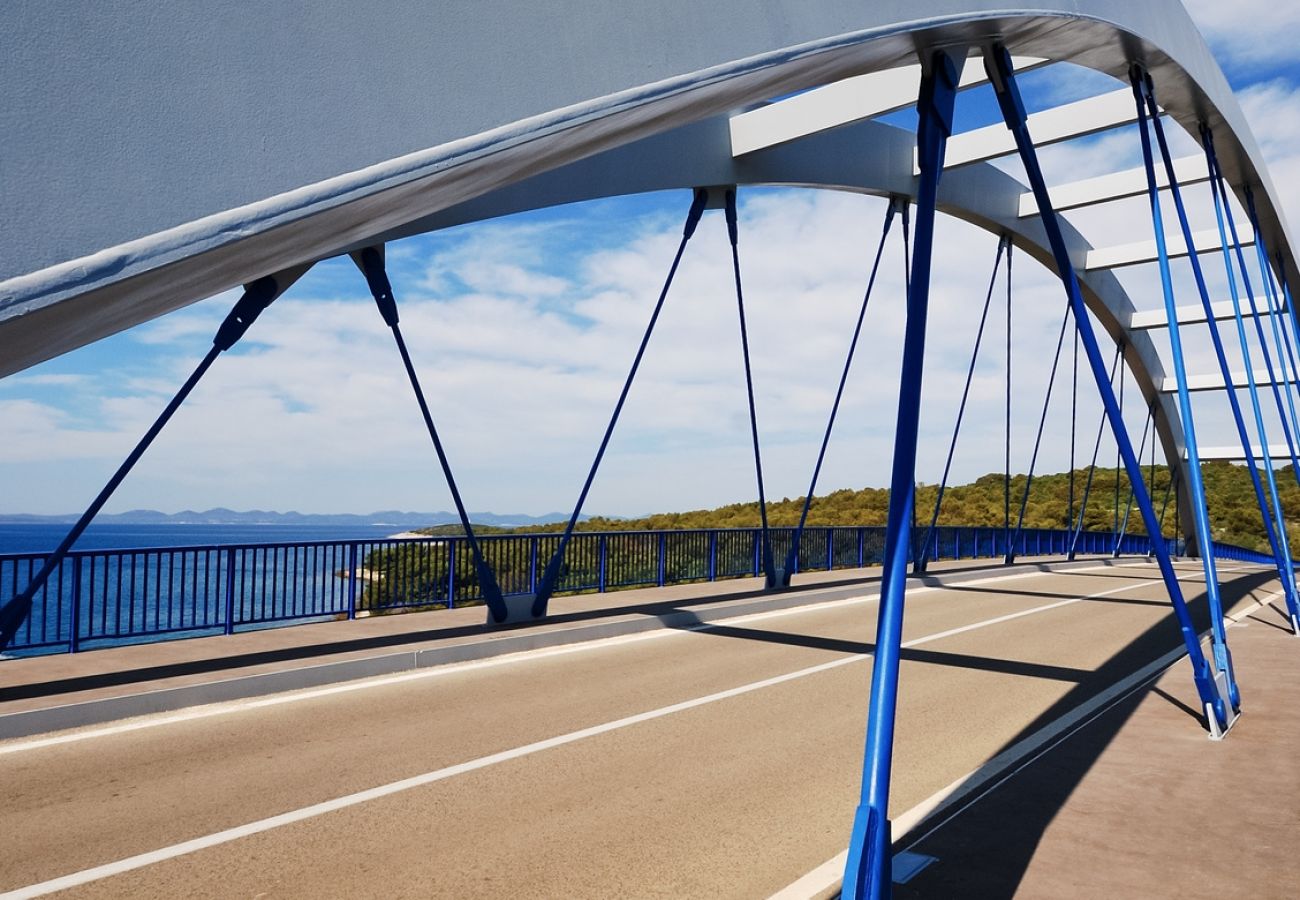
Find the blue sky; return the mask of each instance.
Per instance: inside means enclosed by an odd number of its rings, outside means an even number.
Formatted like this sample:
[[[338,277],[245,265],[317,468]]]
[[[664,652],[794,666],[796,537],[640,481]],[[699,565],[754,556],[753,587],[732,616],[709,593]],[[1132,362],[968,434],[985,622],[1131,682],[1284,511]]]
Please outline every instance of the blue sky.
[[[670,193],[605,200],[456,228],[389,246],[389,265],[412,351],[470,509],[540,514],[572,505],[672,254],[689,196]],[[218,506],[323,512],[451,507],[390,339],[350,261],[321,263],[266,313],[236,350],[221,360],[107,508],[178,510]],[[741,232],[759,417],[770,497],[797,496],[806,488],[884,213],[876,198],[784,189],[754,189],[741,194]],[[693,243],[590,500],[587,511],[625,515],[753,499],[755,495],[735,309],[723,223],[710,212]],[[0,446],[0,512],[64,513],[87,504],[207,347],[234,295],[223,295],[0,381],[0,414],[9,436]],[[1189,4],[1240,97],[1292,222],[1300,216],[1300,57],[1300,11],[1279,3],[1196,3]],[[891,448],[902,302],[902,252],[891,242],[819,490],[885,484]],[[943,221],[935,280],[931,329],[919,478],[938,480],[997,239],[960,222]],[[1014,469],[1026,469],[1061,311],[1060,285],[1035,263],[1016,258]],[[953,479],[960,481],[1001,468],[1002,325],[995,315],[980,364]],[[1130,129],[1056,147],[1044,155],[1051,181],[1065,181],[1136,165],[1136,136]],[[1061,102],[1121,87],[1107,77],[1059,67],[1025,76],[1030,106]],[[1150,237],[1150,220],[1140,201],[1078,217],[1086,235]],[[1039,471],[1061,471],[1068,463],[1068,393],[1057,391]],[[987,90],[961,97],[960,130],[998,121]],[[1225,404],[1197,398],[1204,434],[1226,435]],[[1158,304],[1150,270],[1122,275],[1139,306]],[[1080,434],[1096,429],[1097,402],[1085,391],[1080,399]],[[1191,339],[1190,354],[1209,371],[1208,344]],[[1144,412],[1129,408],[1130,429],[1140,434]],[[1183,273],[1181,303],[1193,302]]]

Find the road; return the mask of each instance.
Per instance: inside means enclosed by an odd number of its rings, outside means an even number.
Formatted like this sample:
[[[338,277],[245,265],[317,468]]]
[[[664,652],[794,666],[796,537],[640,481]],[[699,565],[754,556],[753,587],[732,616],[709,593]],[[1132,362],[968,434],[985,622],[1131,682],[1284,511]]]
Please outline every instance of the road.
[[[0,744],[0,890],[31,897],[70,883],[72,897],[476,897],[767,897],[843,849],[856,800],[877,602],[869,597],[737,619],[703,630],[658,632],[288,694]],[[910,587],[891,815],[899,816],[1025,737],[1180,644],[1155,567],[1138,561],[1130,566],[1003,576],[947,587]],[[1260,569],[1223,566],[1220,574],[1230,603],[1263,598],[1277,587]],[[1190,598],[1202,594],[1198,565],[1183,563],[1179,569]]]

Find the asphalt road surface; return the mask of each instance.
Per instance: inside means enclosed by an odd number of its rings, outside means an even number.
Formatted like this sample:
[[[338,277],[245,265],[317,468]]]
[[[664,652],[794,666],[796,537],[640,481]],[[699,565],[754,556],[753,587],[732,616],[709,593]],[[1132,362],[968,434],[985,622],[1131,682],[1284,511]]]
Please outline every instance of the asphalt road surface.
[[[659,632],[287,694],[0,744],[0,891],[33,897],[61,887],[74,897],[766,897],[844,849],[857,796],[877,601],[865,598],[731,620],[704,630]],[[896,818],[999,753],[1179,645],[1179,636],[1155,566],[1138,562],[1130,566],[992,577],[956,586],[909,589],[891,813]],[[1220,572],[1230,605],[1270,595],[1277,584],[1259,569],[1225,567]],[[1206,626],[1199,565],[1180,565],[1186,593]]]

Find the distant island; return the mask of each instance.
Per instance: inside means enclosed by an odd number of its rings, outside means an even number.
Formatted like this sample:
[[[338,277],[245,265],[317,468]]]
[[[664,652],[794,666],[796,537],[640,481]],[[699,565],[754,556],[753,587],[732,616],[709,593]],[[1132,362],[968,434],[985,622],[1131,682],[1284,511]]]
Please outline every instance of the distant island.
[[[187,510],[169,514],[154,510],[135,510],[114,514],[101,514],[94,520],[100,524],[195,526],[193,525],[360,526],[391,526],[397,529],[427,528],[458,522],[457,514],[450,512],[418,512],[387,510],[364,514],[309,514],[260,510],[236,511],[221,507],[202,511]],[[470,513],[473,522],[502,527],[525,527],[543,525],[567,520],[569,514],[558,512],[534,516],[523,514],[499,514],[488,512]],[[73,524],[80,514],[50,515],[16,514],[0,513],[0,524]]]

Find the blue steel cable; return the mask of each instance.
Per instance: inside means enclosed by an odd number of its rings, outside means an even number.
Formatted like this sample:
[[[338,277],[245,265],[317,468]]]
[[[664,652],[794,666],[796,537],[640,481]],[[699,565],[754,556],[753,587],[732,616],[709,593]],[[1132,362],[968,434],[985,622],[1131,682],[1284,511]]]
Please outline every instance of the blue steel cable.
[[[878,247],[855,325],[843,368],[808,490],[803,503],[799,520],[792,537],[784,568],[780,574],[782,583],[787,585],[798,564],[798,557],[802,536],[818,480],[859,340],[866,313],[898,204],[906,205],[906,201],[891,199],[888,203]]]
[[[1023,526],[1037,461],[1053,391],[1065,335],[1072,313],[1072,306],[1067,302],[1058,337],[1044,402],[1019,511],[1016,528],[1012,537],[1005,548],[1004,563],[1009,565],[1015,561],[1015,550],[1023,530]]]
[[[1010,547],[1011,447],[1012,401],[1012,288],[1012,246],[1008,242],[1006,264],[1006,314],[1005,355],[1006,361],[1005,394],[1004,479],[1004,541],[1006,547]]]
[[[1077,550],[1077,544],[1083,528],[1085,515],[1095,474],[1098,457],[1106,422],[1106,413],[1104,409],[1100,416],[1094,448],[1082,496],[1079,504],[1077,522],[1072,526],[1073,530],[1071,537],[1067,556],[1070,561],[1074,560]],[[1117,345],[1109,376],[1109,382],[1113,383],[1122,351],[1122,345]]]
[[[744,304],[740,263],[738,253],[738,224],[735,189],[726,189],[725,194],[725,216],[730,244],[739,318],[741,343],[759,499],[761,526],[761,556],[766,586],[773,587],[776,583],[776,578],[766,506],[765,493],[755,401]]]
[[[1088,361],[1127,469],[1135,485],[1135,498],[1142,512],[1145,526],[1150,533],[1157,529],[1155,513],[1140,474],[1140,467],[1105,375],[1104,362],[1087,312],[1082,293],[1027,125],[1027,115],[1015,79],[1010,56],[1005,47],[997,45],[985,52],[986,67],[1007,126],[1012,133],[1029,180],[1063,286],[1069,296]],[[1183,592],[1167,550],[1157,542],[1156,558],[1193,670],[1193,676],[1200,700],[1222,726],[1227,727],[1229,714],[1213,683],[1213,675],[1201,649],[1198,632],[1189,612]]]
[[[1289,377],[1285,365],[1283,370],[1288,389],[1288,400],[1292,401],[1292,394],[1300,388],[1300,369],[1296,364],[1296,359],[1293,349],[1293,337],[1288,323],[1289,319],[1285,312],[1283,300],[1283,291],[1274,278],[1274,274],[1265,262],[1260,263],[1267,273],[1268,283],[1271,288],[1270,319],[1273,323],[1275,343],[1285,348],[1286,359],[1291,367]],[[1296,407],[1292,402],[1293,426],[1297,434],[1300,434],[1300,423],[1295,419]],[[1257,242],[1257,247],[1262,245],[1262,237]],[[1283,353],[1279,349],[1279,359]]]
[[[1113,534],[1118,535],[1119,529],[1119,505],[1121,460],[1118,445],[1116,451],[1113,510]],[[1118,389],[1118,407],[1122,418],[1123,417],[1125,385],[1124,370],[1121,368]],[[1118,552],[1118,540],[1114,549]]]
[[[431,415],[429,407],[402,333],[395,296],[385,269],[383,258],[378,249],[369,247],[362,250],[357,261],[383,319],[390,329],[421,413],[459,517],[471,555],[480,591],[494,621],[499,624],[508,618],[508,610],[494,572],[484,556],[453,475],[449,461]],[[454,544],[449,552],[455,553]]]
[[[256,319],[278,296],[278,287],[273,277],[268,276],[251,283],[219,328],[211,347],[186,381],[56,548],[46,559],[38,573],[20,593],[0,608],[0,653],[7,647],[30,614],[35,596],[62,563],[74,544],[134,467],[221,353],[233,347]]]
[[[975,369],[977,364],[983,335],[1003,255],[1010,245],[1008,237],[1003,235],[999,242],[973,349],[945,464],[929,526],[921,546],[917,562],[917,571],[924,571],[928,558],[931,541],[935,531],[966,407]]]
[[[1300,460],[1297,456],[1297,449],[1285,410],[1260,317],[1249,272],[1232,209],[1227,196],[1226,189],[1221,182],[1218,186],[1218,193],[1234,250],[1242,283],[1254,323],[1260,349],[1262,353],[1285,440],[1293,467],[1293,476],[1300,487]],[[1243,349],[1247,366],[1250,366],[1251,353]],[[1262,452],[1270,452],[1266,446]],[[1220,183],[1223,178],[1220,171]]]
[[[549,600],[560,572],[565,552],[598,469],[624,405],[688,243],[695,231],[707,203],[708,193],[706,189],[696,189],[678,247],[612,414],[571,516],[538,585],[531,612],[535,618],[545,615]]]
[[[1295,573],[1269,445],[1269,437],[1259,400],[1252,357],[1242,315],[1237,280],[1225,224],[1226,189],[1223,185],[1211,130],[1203,125],[1201,131],[1225,267],[1253,413],[1271,500],[1272,516],[1259,481],[1258,468],[1235,392],[1229,389],[1228,396],[1232,402],[1240,439],[1268,539],[1283,586],[1286,603],[1292,622],[1293,631],[1300,635],[1300,599],[1297,595]],[[1231,377],[1218,334],[1217,324],[1211,316],[1209,322],[1225,380]]]
[[[1073,342],[1073,368],[1071,410],[1070,433],[1069,481],[1067,529],[1074,520],[1076,469],[1076,440],[1078,385],[1078,363],[1079,337],[1076,329]]]
[[[1138,127],[1141,140],[1164,300],[1187,457],[1188,479],[1198,547],[1206,582],[1206,592],[1211,621],[1212,649],[1216,667],[1226,677],[1230,703],[1236,708],[1241,705],[1227,640],[1223,609],[1193,413],[1188,387],[1173,285],[1150,134],[1154,130],[1167,170],[1170,191],[1174,200],[1189,260],[1209,318],[1209,298],[1190,225],[1168,149],[1151,78],[1142,68],[1133,66],[1131,77],[1138,115]],[[1230,380],[1225,390],[1233,392]]]
[[[1277,305],[1277,288],[1268,259],[1264,236],[1260,230],[1252,191],[1247,187],[1246,194],[1248,212],[1255,239],[1257,259],[1260,269],[1265,304],[1269,312],[1268,316],[1283,380],[1282,393],[1286,396],[1293,436],[1300,445],[1300,420],[1297,415],[1294,399],[1295,385],[1290,373],[1294,368],[1294,358],[1290,370],[1286,361],[1291,352],[1289,342],[1286,345],[1286,355],[1284,355],[1282,339],[1279,334],[1275,309]]]
[[[1115,545],[1112,556],[1118,558],[1120,554],[1120,549],[1127,532],[1132,505],[1133,495],[1132,484],[1130,488],[1124,510],[1121,524],[1118,530]],[[1149,407],[1149,411],[1138,449],[1138,457],[1140,458],[1145,450],[1148,436],[1153,419],[1154,407]],[[1148,476],[1149,488],[1154,487],[1154,452],[1155,442],[1152,441],[1152,461]]]

